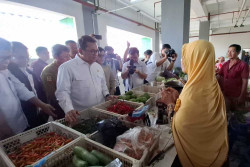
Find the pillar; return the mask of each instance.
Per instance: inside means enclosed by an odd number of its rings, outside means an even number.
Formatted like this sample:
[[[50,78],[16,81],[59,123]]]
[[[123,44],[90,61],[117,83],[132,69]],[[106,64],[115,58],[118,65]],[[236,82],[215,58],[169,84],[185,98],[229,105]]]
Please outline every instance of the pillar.
[[[181,65],[181,50],[184,43],[188,43],[189,41],[189,35],[190,15],[190,7],[191,3],[190,0],[162,0],[162,11],[161,9],[162,15],[162,19],[161,17],[162,22],[161,26],[162,40],[162,44],[170,44],[173,49],[175,49],[175,50],[178,55],[177,62],[176,60],[175,67],[180,67]]]
[[[154,49],[153,48],[154,52],[160,52],[160,33],[156,31],[155,32],[155,36]]]
[[[209,37],[210,25],[210,21],[202,21],[200,22],[199,31],[199,39],[205,40],[209,41]]]
[[[83,5],[83,7],[82,5],[84,23],[85,35],[95,34],[99,34],[98,29],[97,16],[95,13],[94,15],[95,11],[94,9]]]

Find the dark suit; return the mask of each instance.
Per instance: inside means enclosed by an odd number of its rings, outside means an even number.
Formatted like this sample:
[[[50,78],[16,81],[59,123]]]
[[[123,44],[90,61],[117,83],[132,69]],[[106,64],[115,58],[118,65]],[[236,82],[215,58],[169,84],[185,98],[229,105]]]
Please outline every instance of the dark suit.
[[[24,113],[27,119],[31,129],[42,124],[46,122],[46,117],[45,119],[43,114],[43,116],[38,115],[38,110],[36,106],[30,102],[28,101],[21,101],[21,105]],[[9,71],[21,82],[22,82],[29,91],[32,91],[32,87],[28,78],[26,74],[25,75],[21,69],[14,63],[10,63],[8,67]],[[27,68],[27,72],[32,75],[34,83],[34,87],[36,91],[38,98],[44,102],[46,102],[46,96],[44,92],[42,84],[38,80],[34,74],[28,69]]]

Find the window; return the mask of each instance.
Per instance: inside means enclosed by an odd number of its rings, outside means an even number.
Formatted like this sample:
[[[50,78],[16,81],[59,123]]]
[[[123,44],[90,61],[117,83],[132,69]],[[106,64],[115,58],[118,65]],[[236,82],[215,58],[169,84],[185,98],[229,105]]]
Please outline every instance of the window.
[[[144,58],[144,51],[151,49],[152,51],[152,38],[147,37],[137,34],[126,31],[108,26],[107,27],[107,43],[108,45],[113,47],[115,51],[119,56],[123,57],[125,49],[126,49],[127,45],[127,41],[129,41],[131,45],[129,46],[132,47],[137,47],[139,51],[140,57],[141,59]]]
[[[54,44],[65,44],[65,40],[76,40],[77,38],[76,28],[74,18],[69,16],[41,9],[28,6],[13,4],[6,3],[2,2],[4,3],[0,3],[0,18],[1,22],[0,27],[0,37],[4,38],[10,41],[17,41],[21,42],[27,46],[29,50],[29,52],[31,59],[36,59],[37,57],[35,50],[37,46],[43,46],[47,47],[49,52]]]

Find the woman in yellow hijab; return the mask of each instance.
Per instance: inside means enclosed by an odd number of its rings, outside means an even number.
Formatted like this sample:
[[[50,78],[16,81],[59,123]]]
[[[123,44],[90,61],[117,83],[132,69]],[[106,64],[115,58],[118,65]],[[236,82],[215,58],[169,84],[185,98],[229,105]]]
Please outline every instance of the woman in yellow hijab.
[[[183,71],[188,74],[188,80],[176,104],[175,113],[173,120],[172,126],[175,145],[180,160],[183,167],[221,167],[227,158],[228,148],[227,125],[225,104],[223,95],[215,76],[215,54],[213,45],[209,42],[200,40],[184,45],[182,49],[182,61]]]

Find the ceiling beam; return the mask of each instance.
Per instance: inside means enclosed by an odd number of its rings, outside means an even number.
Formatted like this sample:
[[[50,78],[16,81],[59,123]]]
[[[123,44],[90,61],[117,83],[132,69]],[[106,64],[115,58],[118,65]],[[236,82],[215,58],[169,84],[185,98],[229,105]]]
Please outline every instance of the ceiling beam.
[[[197,16],[197,17],[201,17],[203,18],[200,18],[200,21],[208,21],[208,18],[207,17],[203,17],[201,16],[208,16],[208,12],[205,5],[202,4],[200,0],[192,0],[191,3],[191,7],[194,12]]]
[[[217,0],[202,0],[202,3],[207,5],[212,4],[218,3],[217,2]],[[219,3],[224,1],[228,1],[226,0],[218,0]]]

